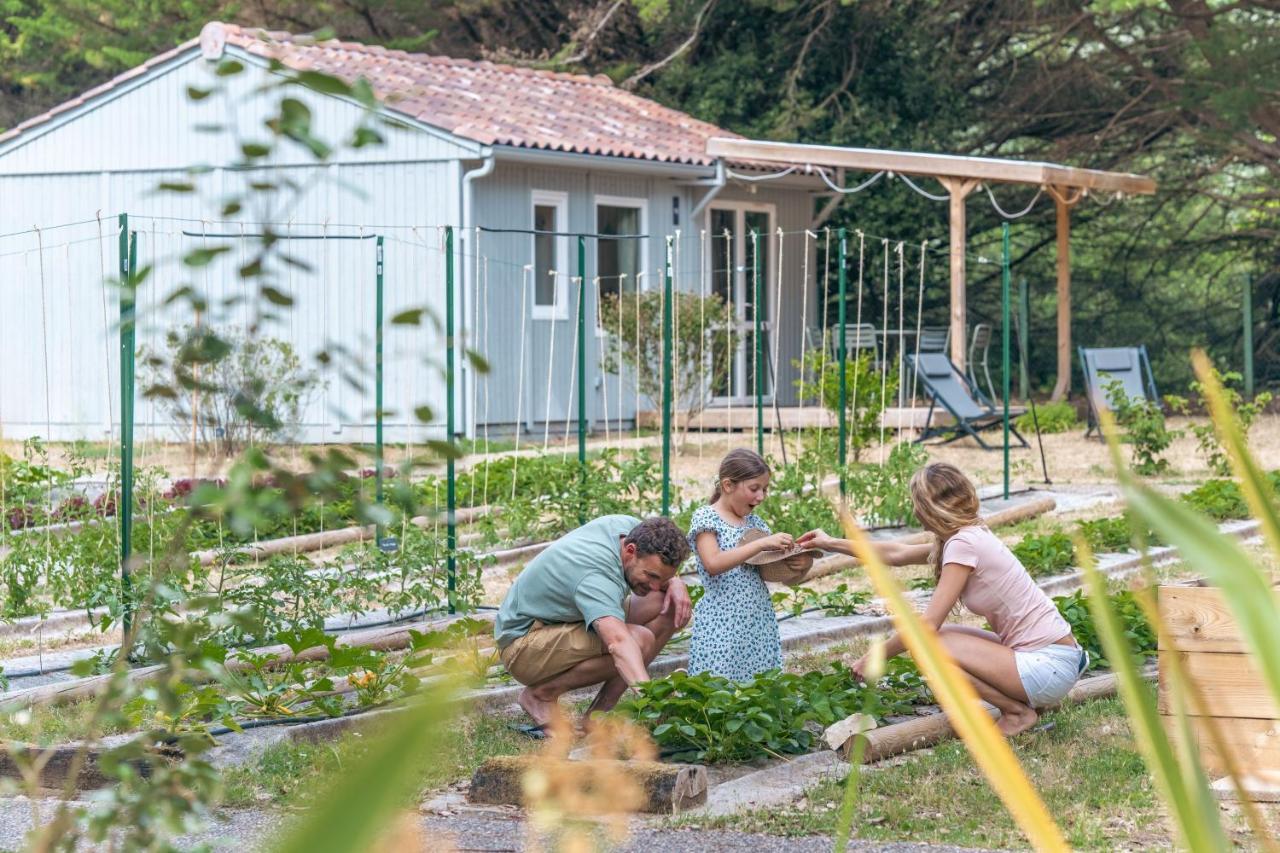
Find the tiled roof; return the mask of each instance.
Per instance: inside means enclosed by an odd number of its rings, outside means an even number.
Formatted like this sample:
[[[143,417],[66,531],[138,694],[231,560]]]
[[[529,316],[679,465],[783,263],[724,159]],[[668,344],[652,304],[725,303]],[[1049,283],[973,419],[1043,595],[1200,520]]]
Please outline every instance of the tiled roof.
[[[189,41],[42,115],[30,119],[0,136],[1,142],[88,101],[200,44],[230,44],[256,55],[276,59],[294,70],[316,70],[352,82],[363,76],[389,109],[477,143],[710,166],[716,160],[706,154],[706,142],[710,137],[736,135],[616,87],[605,77],[568,74],[486,62],[431,56],[336,40],[315,42],[283,32],[270,32],[214,22],[205,26],[201,39]]]

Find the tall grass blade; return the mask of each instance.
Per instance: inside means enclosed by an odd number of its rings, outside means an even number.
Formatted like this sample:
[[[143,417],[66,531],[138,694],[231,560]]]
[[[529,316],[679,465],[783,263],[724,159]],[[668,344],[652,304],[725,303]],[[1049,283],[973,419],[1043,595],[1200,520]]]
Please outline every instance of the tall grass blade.
[[[454,710],[449,700],[455,689],[448,682],[436,682],[423,689],[408,709],[402,712],[372,739],[368,751],[359,761],[346,769],[343,776],[270,848],[280,853],[345,853],[356,850],[369,850],[395,823],[394,816],[412,802],[414,780],[423,765],[432,761]]]
[[[853,520],[846,507],[841,507],[841,520],[846,536],[851,540],[855,554],[863,564],[878,593],[888,605],[900,636],[925,677],[952,725],[963,740],[991,785],[1035,849],[1045,851],[1065,851],[1069,849],[1058,827],[1048,812],[1038,793],[1026,776],[1007,742],[983,707],[969,680],[949,656],[935,632],[922,621],[905,598],[900,587],[881,561],[866,536]]]

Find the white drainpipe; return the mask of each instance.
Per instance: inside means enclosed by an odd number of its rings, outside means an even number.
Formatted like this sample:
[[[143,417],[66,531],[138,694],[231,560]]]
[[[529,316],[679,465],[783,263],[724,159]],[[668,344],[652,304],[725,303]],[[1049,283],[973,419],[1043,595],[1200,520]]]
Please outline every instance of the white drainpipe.
[[[463,177],[461,228],[459,248],[472,247],[474,228],[473,218],[474,200],[474,181],[492,174],[497,159],[490,153],[484,160],[482,165],[465,173]],[[466,413],[464,431],[469,438],[475,438],[478,414],[467,409],[469,398],[466,392],[467,385],[478,380],[465,358],[461,363],[462,373],[466,378],[463,384],[462,405]],[[464,262],[458,265],[465,280],[470,270],[469,281],[464,281],[461,292],[469,295],[470,299],[462,300],[463,305],[471,305],[476,297],[479,274],[479,258],[477,252],[470,266],[465,263],[465,250],[461,256]]]

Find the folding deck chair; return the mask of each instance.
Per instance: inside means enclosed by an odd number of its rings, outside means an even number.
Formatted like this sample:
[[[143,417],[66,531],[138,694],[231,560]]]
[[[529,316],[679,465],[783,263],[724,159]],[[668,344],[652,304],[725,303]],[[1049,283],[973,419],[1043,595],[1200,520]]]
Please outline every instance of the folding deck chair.
[[[918,356],[907,355],[908,363],[916,370],[922,384],[931,401],[924,430],[916,442],[923,442],[930,438],[948,435],[943,445],[967,435],[973,437],[982,448],[988,450],[995,449],[982,440],[981,432],[1003,426],[1003,414],[952,363],[946,355],[938,353],[922,353]],[[938,405],[954,416],[955,424],[938,427],[932,426],[932,415]],[[1030,446],[1011,423],[1010,431],[1025,448]],[[1026,408],[1010,406],[1010,419],[1024,412]]]
[[[1086,396],[1089,403],[1087,437],[1099,429],[1098,415],[1099,407],[1110,408],[1106,387],[1111,380],[1119,380],[1128,398],[1145,398],[1161,406],[1151,369],[1146,346],[1137,347],[1078,349],[1085,385]]]

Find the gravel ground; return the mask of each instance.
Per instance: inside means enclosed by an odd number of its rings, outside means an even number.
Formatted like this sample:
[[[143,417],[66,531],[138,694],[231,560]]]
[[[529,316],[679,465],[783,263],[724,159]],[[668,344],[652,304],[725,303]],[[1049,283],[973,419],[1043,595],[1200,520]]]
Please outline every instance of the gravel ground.
[[[664,851],[747,851],[754,853],[773,853],[777,851],[831,851],[832,842],[829,836],[789,838],[735,832],[730,830],[674,829],[650,826],[639,820],[633,822],[629,841],[617,849],[631,853],[658,853]],[[422,851],[489,852],[527,850],[524,820],[517,814],[457,814],[448,816],[423,816],[420,821]],[[270,839],[288,816],[278,812],[255,810],[233,810],[222,813],[206,831],[179,840],[181,849],[205,844],[216,850],[254,851]],[[0,800],[0,849],[17,849],[32,824],[31,800],[5,797]],[[963,848],[914,844],[852,842],[847,849],[893,853],[952,853]],[[57,802],[40,800],[43,821],[51,818]]]

